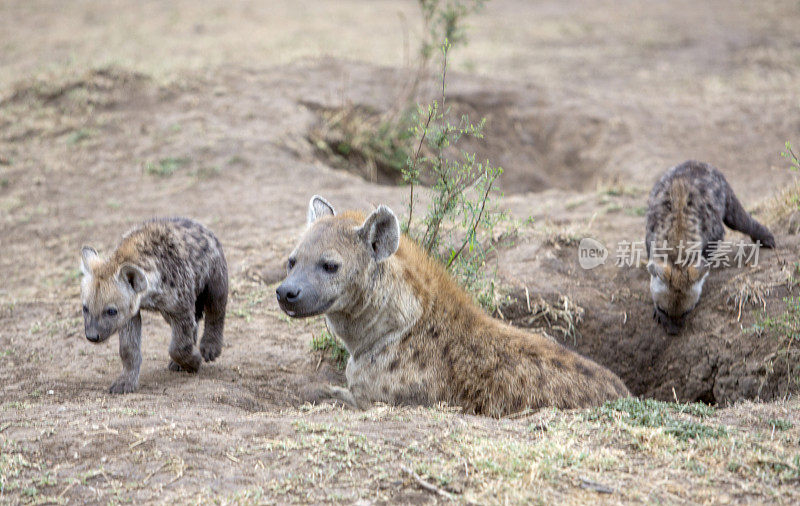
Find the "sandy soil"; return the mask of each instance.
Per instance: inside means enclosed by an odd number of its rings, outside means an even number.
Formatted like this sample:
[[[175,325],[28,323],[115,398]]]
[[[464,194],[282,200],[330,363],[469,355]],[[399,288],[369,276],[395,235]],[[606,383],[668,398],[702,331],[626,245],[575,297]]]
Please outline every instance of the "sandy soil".
[[[778,229],[778,249],[762,254],[758,268],[716,270],[709,281],[703,301],[683,335],[669,340],[652,321],[645,271],[609,264],[588,272],[578,266],[576,239],[590,235],[607,245],[643,239],[646,193],[661,171],[690,157],[721,167],[748,209],[771,198],[795,178],[778,154],[787,139],[800,143],[800,12],[796,2],[592,2],[491,2],[471,23],[471,44],[455,53],[449,95],[456,110],[487,117],[487,140],[474,148],[505,169],[502,205],[517,218],[535,217],[495,259],[504,289],[512,298],[500,311],[518,325],[543,326],[528,307],[528,299],[558,306],[565,296],[583,312],[575,333],[548,332],[617,372],[637,396],[734,406],[716,411],[710,421],[742,437],[741,447],[763,454],[737,467],[722,443],[703,443],[672,456],[668,439],[576,412],[546,412],[511,420],[487,420],[449,410],[380,407],[364,413],[302,403],[298,391],[316,381],[342,381],[341,371],[308,346],[322,321],[290,321],[280,313],[273,296],[287,254],[302,229],[309,195],[319,192],[340,208],[386,204],[402,210],[406,189],[367,182],[322,161],[306,137],[319,120],[317,110],[356,104],[384,110],[392,105],[421,30],[413,2],[87,2],[13,1],[0,3],[0,327],[0,477],[0,502],[218,501],[226,502],[432,502],[445,499],[420,488],[399,466],[406,465],[464,502],[585,501],[644,502],[795,502],[800,415],[792,393],[795,363],[778,355],[785,341],[746,331],[762,318],[756,307],[730,300],[736,293],[759,293],[770,316],[784,312],[799,239]],[[93,347],[82,336],[77,252],[83,243],[107,252],[131,225],[155,215],[190,215],[214,229],[225,247],[232,279],[224,354],[194,376],[166,371],[169,329],[159,316],[145,315],[140,392],[119,398],[105,393],[120,367],[115,338]],[[583,487],[584,479],[610,484],[611,496]],[[495,452],[520,459],[485,463]],[[696,452],[707,472],[689,464]],[[779,433],[767,420],[787,420]],[[432,87],[422,87],[421,100],[431,99]]]

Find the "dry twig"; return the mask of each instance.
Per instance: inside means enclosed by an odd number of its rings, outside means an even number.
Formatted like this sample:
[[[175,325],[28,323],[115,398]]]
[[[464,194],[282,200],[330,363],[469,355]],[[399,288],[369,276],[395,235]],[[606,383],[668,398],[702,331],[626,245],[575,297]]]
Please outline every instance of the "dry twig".
[[[455,500],[453,495],[438,487],[423,480],[417,473],[413,471],[405,465],[400,465],[401,470],[413,478],[419,486],[428,491],[442,496],[450,500]]]

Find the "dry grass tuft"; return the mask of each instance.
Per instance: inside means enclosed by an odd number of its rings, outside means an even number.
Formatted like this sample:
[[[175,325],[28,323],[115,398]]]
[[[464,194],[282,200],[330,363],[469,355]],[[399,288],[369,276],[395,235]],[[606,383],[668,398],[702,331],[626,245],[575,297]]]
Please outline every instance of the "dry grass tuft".
[[[525,303],[528,314],[514,319],[518,324],[541,331],[546,330],[554,330],[561,334],[562,338],[571,338],[575,342],[580,335],[578,328],[583,320],[585,311],[567,296],[561,295],[557,304],[550,304],[539,295],[533,302],[526,287],[525,292]]]
[[[725,298],[725,303],[731,310],[737,314],[737,321],[741,321],[743,310],[749,306],[759,308],[766,312],[767,306],[767,299],[776,287],[783,286],[790,289],[797,284],[797,269],[788,264],[783,263],[779,269],[775,269],[766,264],[762,264],[757,268],[761,273],[760,279],[756,279],[753,268],[744,271],[732,277],[722,289],[722,293]]]
[[[764,282],[739,275],[734,278],[723,288],[723,292],[726,296],[726,303],[737,315],[737,321],[741,321],[742,310],[749,305],[761,308],[766,311],[766,297],[769,296],[774,285],[768,284]]]
[[[567,226],[560,227],[546,221],[538,233],[544,244],[558,249],[565,247],[570,247],[577,246],[583,238],[591,236],[591,228],[598,214],[596,211],[588,220],[582,221],[574,222]]]
[[[800,180],[796,180],[794,184],[790,184],[782,191],[758,205],[754,211],[754,214],[763,219],[765,223],[774,234],[796,234],[800,232]]]
[[[406,164],[409,154],[411,137],[409,117],[401,116],[398,122],[386,115],[362,106],[349,105],[341,108],[322,108],[315,106],[321,119],[309,133],[308,138],[321,158],[332,166],[347,170],[373,183],[396,184],[402,182],[402,169]]]

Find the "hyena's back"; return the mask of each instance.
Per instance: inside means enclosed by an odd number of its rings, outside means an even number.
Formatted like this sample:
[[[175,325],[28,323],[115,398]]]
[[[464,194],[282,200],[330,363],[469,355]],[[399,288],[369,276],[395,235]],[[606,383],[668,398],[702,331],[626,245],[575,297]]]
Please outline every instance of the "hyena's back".
[[[159,218],[147,222],[132,230],[124,236],[120,245],[114,254],[115,263],[134,261],[151,265],[160,275],[159,283],[161,295],[173,300],[156,301],[156,305],[160,308],[178,303],[183,305],[191,301],[197,321],[201,318],[211,302],[226,299],[227,289],[227,266],[221,244],[212,232],[196,221],[184,218]]]
[[[709,244],[723,239],[725,233],[723,225],[746,234],[766,247],[774,247],[774,236],[744,209],[723,175],[715,168],[705,163],[694,161],[687,161],[667,171],[651,191],[648,204],[646,246],[649,254],[651,244],[666,245],[671,248],[677,248],[682,240],[686,247],[691,243],[701,243],[704,256],[709,254]]]

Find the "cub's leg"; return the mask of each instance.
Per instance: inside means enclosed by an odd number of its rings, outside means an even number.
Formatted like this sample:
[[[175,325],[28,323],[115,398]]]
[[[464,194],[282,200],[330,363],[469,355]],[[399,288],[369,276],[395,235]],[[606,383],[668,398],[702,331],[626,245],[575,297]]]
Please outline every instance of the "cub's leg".
[[[123,365],[123,372],[112,384],[110,388],[110,393],[118,394],[134,392],[138,387],[138,381],[142,357],[140,348],[141,340],[141,318],[140,313],[136,313],[125,326],[120,329],[119,334],[119,352]]]
[[[763,225],[754,219],[743,207],[733,192],[731,187],[727,185],[728,194],[723,222],[730,228],[744,233],[751,237],[752,241],[760,241],[761,245],[767,248],[775,248],[775,240],[773,234]]]
[[[227,272],[219,271],[212,276],[206,289],[205,314],[204,332],[199,345],[200,352],[204,360],[208,362],[215,360],[221,353],[223,344],[223,333],[228,290],[227,283]]]
[[[187,312],[186,314],[180,317],[172,318],[170,322],[172,329],[172,339],[169,348],[169,354],[171,358],[169,369],[173,371],[186,371],[192,373],[197,372],[202,362],[202,358],[195,345],[197,337],[197,323],[192,313]]]

